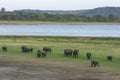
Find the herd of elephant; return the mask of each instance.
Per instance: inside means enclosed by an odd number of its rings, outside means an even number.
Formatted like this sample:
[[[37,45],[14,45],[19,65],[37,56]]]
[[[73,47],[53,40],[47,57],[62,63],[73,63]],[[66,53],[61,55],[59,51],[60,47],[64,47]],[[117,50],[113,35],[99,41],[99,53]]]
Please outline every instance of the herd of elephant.
[[[37,50],[37,55],[36,53],[37,58],[43,57],[47,57],[46,56],[48,52],[51,53],[51,48],[49,47],[43,47],[43,48],[42,52],[41,50]],[[33,48],[29,48],[26,46],[22,46],[21,48],[22,52],[33,52]]]
[[[79,50],[75,49],[76,50],[66,49],[64,51],[64,56],[69,57],[73,56],[73,58],[78,58],[79,56]],[[92,60],[91,63],[91,67],[95,67],[98,66],[99,68],[99,61],[95,60]],[[89,61],[91,59],[91,55],[92,55],[89,51],[88,53],[87,51],[86,56]],[[107,60],[112,61],[112,57],[113,58],[110,54],[108,57],[107,55]]]
[[[79,50],[75,49],[76,50],[66,49],[64,51],[64,55],[65,57],[69,57],[78,58],[79,56]],[[37,50],[36,58],[37,57],[38,58],[42,57],[46,57],[47,55],[47,53],[51,53],[52,49],[49,47],[43,47],[42,52],[41,50]],[[21,51],[25,53],[28,52],[33,52],[33,48],[29,48],[26,46],[21,46]],[[91,67],[95,67],[98,66],[99,68],[99,61],[95,60],[92,60],[91,63]],[[87,51],[86,56],[89,61],[91,59],[91,55],[92,55],[89,51],[88,53]],[[7,50],[7,46],[3,46],[2,49],[5,53]],[[112,57],[113,58],[110,54],[110,56],[107,56],[107,60],[112,61]]]

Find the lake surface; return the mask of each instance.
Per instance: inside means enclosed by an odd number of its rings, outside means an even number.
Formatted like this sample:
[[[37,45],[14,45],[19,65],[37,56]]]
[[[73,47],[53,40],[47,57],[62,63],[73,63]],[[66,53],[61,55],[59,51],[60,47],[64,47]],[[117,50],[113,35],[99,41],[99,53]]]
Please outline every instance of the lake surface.
[[[120,25],[0,25],[0,35],[24,35],[28,36],[26,35],[37,36],[98,36],[113,37],[120,37]]]

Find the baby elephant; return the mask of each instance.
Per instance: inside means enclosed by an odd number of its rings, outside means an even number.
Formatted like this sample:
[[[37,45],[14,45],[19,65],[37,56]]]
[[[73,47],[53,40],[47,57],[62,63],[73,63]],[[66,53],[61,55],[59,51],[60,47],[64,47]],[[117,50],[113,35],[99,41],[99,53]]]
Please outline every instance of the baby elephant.
[[[91,61],[91,67],[94,67],[98,66],[99,68],[99,62],[95,60]]]
[[[112,61],[113,56],[112,58],[112,56],[107,56],[107,60]]]
[[[89,52],[86,53],[87,59],[90,59],[92,54]]]
[[[5,53],[7,50],[7,46],[3,46],[2,49]]]

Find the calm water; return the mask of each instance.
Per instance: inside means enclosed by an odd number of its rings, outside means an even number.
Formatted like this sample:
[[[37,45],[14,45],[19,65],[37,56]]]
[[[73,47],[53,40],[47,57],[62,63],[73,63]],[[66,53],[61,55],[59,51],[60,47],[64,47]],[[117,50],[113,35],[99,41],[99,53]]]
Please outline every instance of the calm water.
[[[120,37],[120,25],[0,25],[0,35],[31,35],[38,36],[42,35],[47,36],[45,35],[50,36],[100,36],[115,37]]]

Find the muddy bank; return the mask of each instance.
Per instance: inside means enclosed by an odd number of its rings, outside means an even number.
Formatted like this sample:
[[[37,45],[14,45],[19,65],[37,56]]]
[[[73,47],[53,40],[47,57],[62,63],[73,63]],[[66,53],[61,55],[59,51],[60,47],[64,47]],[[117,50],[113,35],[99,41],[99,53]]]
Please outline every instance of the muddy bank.
[[[38,61],[38,59],[31,59],[11,56],[0,56],[0,80],[119,80],[120,78],[120,74],[114,74],[108,73],[106,69],[105,70],[102,66],[100,67],[94,67],[84,66],[72,65],[65,62],[48,62],[43,59],[42,61],[42,59]]]
[[[102,70],[100,68],[90,69],[92,68],[87,69],[83,68],[84,69],[80,68],[82,69],[72,69],[68,68],[70,69],[55,67],[57,68],[53,67],[45,67],[41,66],[43,67],[0,67],[0,80],[119,80],[120,76],[117,75],[117,76],[109,74],[104,71],[100,71]]]

